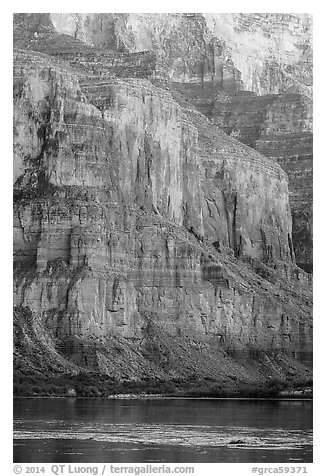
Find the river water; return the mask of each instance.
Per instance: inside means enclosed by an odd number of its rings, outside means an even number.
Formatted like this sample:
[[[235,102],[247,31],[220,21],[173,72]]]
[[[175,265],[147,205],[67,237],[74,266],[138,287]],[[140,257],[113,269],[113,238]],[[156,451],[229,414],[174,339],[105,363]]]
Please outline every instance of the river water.
[[[237,463],[269,462],[273,463],[312,462],[312,401],[303,401],[196,399],[140,399],[124,400],[67,398],[63,399],[35,399],[22,398],[14,400],[14,462],[75,463],[83,462],[142,463],[150,462]]]

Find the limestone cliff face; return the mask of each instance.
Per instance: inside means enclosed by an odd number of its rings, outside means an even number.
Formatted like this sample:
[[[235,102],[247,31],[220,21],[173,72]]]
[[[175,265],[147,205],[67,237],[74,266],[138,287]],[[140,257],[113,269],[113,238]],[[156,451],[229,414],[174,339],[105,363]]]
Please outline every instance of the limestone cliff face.
[[[278,165],[272,163],[256,152],[228,138],[213,127],[205,118],[193,111],[184,111],[170,94],[144,80],[92,80],[82,77],[80,86],[76,75],[64,71],[54,63],[49,64],[42,55],[29,55],[17,52],[17,84],[21,84],[15,103],[15,147],[16,153],[15,167],[17,171],[16,194],[22,186],[35,190],[43,184],[49,187],[75,186],[90,187],[105,191],[111,199],[130,206],[138,206],[148,212],[155,212],[187,228],[204,241],[220,241],[222,245],[229,246],[236,253],[262,259],[267,252],[273,258],[292,261],[289,239],[291,235],[291,222],[286,177]]]
[[[241,73],[241,78],[245,90],[249,90],[261,95],[269,93],[277,94],[286,91],[298,92],[311,97],[312,79],[312,39],[311,35],[312,19],[309,14],[243,14],[206,14],[205,17],[210,31],[224,40],[228,46],[234,65]]]
[[[73,36],[93,46],[115,50],[133,52],[151,50],[157,52],[169,78],[177,82],[220,81],[231,79],[241,81],[244,89],[260,94],[275,93],[291,90],[311,96],[312,80],[312,40],[311,36],[312,20],[309,14],[212,14],[50,14],[51,21],[58,32]]]
[[[312,267],[312,47],[312,17],[308,14],[213,14],[51,14],[49,18],[55,30],[85,42],[88,46],[107,50],[132,53],[154,51],[157,58],[147,73],[154,77],[169,81],[206,115],[225,132],[276,160],[289,175],[290,203],[293,213],[293,242],[299,265],[310,272]],[[263,144],[272,144],[271,148],[277,150],[270,153]],[[300,176],[293,170],[300,170]]]
[[[310,293],[308,276],[295,266],[286,175],[278,164],[224,134],[204,116],[169,89],[145,79],[153,74],[139,62],[137,71],[125,50],[107,67],[107,57],[82,48],[80,27],[77,32],[78,50],[75,55],[69,38],[57,37],[55,31],[47,26],[48,15],[42,24],[44,36],[57,39],[57,57],[65,55],[65,62],[32,50],[30,36],[18,45],[27,47],[14,54],[14,213],[15,301],[20,339],[28,341],[27,324],[44,331],[51,358],[59,368],[66,359],[68,367],[93,369],[121,378],[140,378],[153,375],[162,378],[195,374],[219,377],[235,365],[241,378],[247,378],[241,365],[229,360],[225,352],[269,353],[278,352],[298,356],[311,351]],[[106,37],[98,32],[97,41],[103,42]],[[71,28],[70,17],[66,17],[67,27]],[[24,24],[32,18],[19,18]]]

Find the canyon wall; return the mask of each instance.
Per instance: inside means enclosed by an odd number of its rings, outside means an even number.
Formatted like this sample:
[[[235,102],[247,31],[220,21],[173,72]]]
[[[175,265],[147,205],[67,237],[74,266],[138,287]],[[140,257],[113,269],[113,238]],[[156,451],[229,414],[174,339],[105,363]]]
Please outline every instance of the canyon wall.
[[[245,380],[266,378],[266,365],[274,378],[304,371],[296,360],[311,352],[312,331],[310,277],[295,265],[287,176],[277,163],[225,134],[183,96],[163,83],[157,69],[165,66],[162,58],[140,54],[117,41],[117,25],[123,29],[120,17],[103,15],[105,34],[98,30],[94,38],[86,35],[89,30],[83,27],[101,18],[52,14],[39,17],[26,15],[17,16],[16,42],[19,47],[14,55],[14,275],[17,336],[17,366],[26,365],[35,372],[40,364],[36,349],[42,349],[48,371],[76,372],[80,369],[94,370],[122,379],[186,377],[190,375],[230,378],[231,374]],[[250,355],[254,363],[246,370],[237,355]],[[45,44],[52,45],[51,56],[44,53]],[[188,22],[187,17],[175,16],[178,21]],[[114,53],[110,52],[113,40],[117,46]],[[140,29],[138,38],[147,38]],[[58,35],[58,23],[63,31]]]
[[[151,76],[171,83],[225,132],[276,160],[289,175],[290,203],[293,213],[293,239],[298,265],[310,273],[312,268],[312,18],[309,14],[213,14],[50,14],[51,21],[57,31],[81,40],[87,45],[105,50],[134,53],[152,51],[157,55]],[[270,155],[264,144],[271,143],[274,150]],[[300,169],[300,176],[293,171]]]
[[[312,20],[309,14],[212,14],[50,14],[51,21],[58,32],[70,35],[81,40],[89,45],[110,50],[135,52],[144,51],[156,51],[166,74],[170,80],[179,82],[218,81],[233,79],[240,81],[243,89],[252,91],[258,94],[278,93],[291,90],[311,97],[312,83]]]

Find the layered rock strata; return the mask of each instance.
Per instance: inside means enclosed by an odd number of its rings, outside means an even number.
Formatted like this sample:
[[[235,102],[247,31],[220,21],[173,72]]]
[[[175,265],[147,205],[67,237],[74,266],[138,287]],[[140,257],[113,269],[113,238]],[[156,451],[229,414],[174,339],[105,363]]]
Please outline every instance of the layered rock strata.
[[[227,133],[247,144],[260,150],[260,135],[312,132],[312,20],[309,14],[248,14],[53,14],[39,20],[39,24],[51,24],[52,31],[81,40],[91,48],[132,53],[152,51],[157,55],[155,61],[148,58],[149,68],[143,67],[143,75],[168,80],[205,114]],[[293,210],[293,239],[299,265],[309,272],[312,268],[312,147],[303,159],[301,153],[280,157],[279,163],[290,176],[290,203]],[[26,21],[36,29],[37,19],[31,15]],[[300,177],[291,170],[300,167]],[[297,136],[289,136],[286,141],[295,141]],[[39,48],[44,48],[44,33],[42,39]],[[301,181],[307,184],[308,190],[301,186]],[[46,27],[37,27],[42,32]],[[37,40],[33,39],[33,49]],[[142,74],[138,71],[131,74]]]
[[[258,94],[278,93],[291,90],[311,97],[312,77],[312,20],[309,14],[217,14],[50,14],[50,19],[56,31],[75,37],[92,46],[119,51],[156,51],[167,75],[172,81],[185,82],[219,82],[230,79],[236,79],[242,82],[243,89],[252,91]]]
[[[135,79],[106,67],[107,55],[103,56],[103,67],[91,74],[94,56],[83,56],[70,52],[65,62],[34,51],[17,50],[14,60],[14,146],[15,158],[14,209],[15,293],[17,336],[17,366],[21,360],[35,372],[40,359],[29,354],[30,343],[41,348],[49,371],[77,372],[81,369],[95,370],[121,379],[164,378],[198,376],[223,380],[235,375],[242,380],[265,380],[267,367],[270,377],[285,378],[292,366],[292,375],[304,369],[292,360],[311,353],[312,328],[310,315],[311,301],[308,276],[295,266],[286,175],[277,163],[267,159],[263,155],[227,136],[194,108],[175,99],[171,92],[144,79]],[[115,63],[119,71],[131,71],[125,53]],[[250,356],[249,363],[238,362],[237,355]]]
[[[299,94],[286,94],[257,96],[252,92],[238,90],[236,84],[230,82],[227,86],[221,87],[206,83],[205,88],[198,84],[173,83],[173,88],[204,114],[225,133],[254,148],[273,160],[278,162],[288,175],[289,179],[290,203],[293,222],[293,242],[298,265],[308,272],[312,272],[312,188],[313,148],[311,120],[311,100]]]

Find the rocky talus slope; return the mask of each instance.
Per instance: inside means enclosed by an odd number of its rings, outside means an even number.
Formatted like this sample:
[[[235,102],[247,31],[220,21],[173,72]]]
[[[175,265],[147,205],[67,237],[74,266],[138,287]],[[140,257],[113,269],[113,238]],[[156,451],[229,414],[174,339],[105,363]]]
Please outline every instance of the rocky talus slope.
[[[123,30],[122,17],[103,17],[104,31],[98,30],[95,46],[81,31],[59,33],[52,15],[23,14],[16,16],[14,66],[14,234],[15,366],[20,374],[68,375],[89,372],[108,375],[118,381],[154,379],[209,379],[221,383],[308,380],[312,372],[303,362],[312,356],[311,277],[296,266],[292,235],[292,225],[287,176],[277,162],[226,134],[160,75],[166,61],[152,52],[131,52],[112,32],[118,23]],[[109,28],[118,47],[113,50],[113,40],[107,33]],[[59,17],[70,25],[69,15]],[[260,138],[262,148],[272,149]]]

